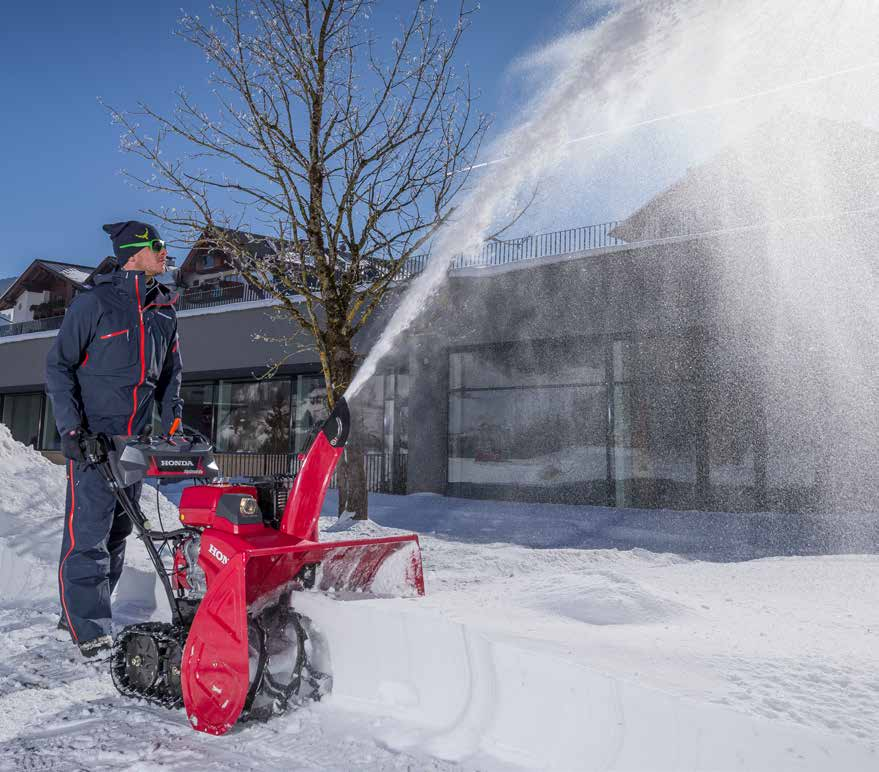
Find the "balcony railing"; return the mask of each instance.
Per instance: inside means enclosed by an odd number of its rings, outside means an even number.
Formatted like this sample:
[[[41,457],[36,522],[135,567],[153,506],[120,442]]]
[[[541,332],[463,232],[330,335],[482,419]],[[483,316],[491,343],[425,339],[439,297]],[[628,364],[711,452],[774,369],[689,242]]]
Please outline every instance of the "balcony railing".
[[[271,295],[248,284],[241,283],[210,287],[199,287],[182,290],[175,307],[179,311],[193,309],[200,309],[236,303],[259,301],[269,299]]]
[[[533,259],[605,248],[625,244],[622,240],[612,236],[611,232],[619,225],[619,221],[608,222],[522,237],[516,239],[487,241],[476,254],[460,254],[450,260],[449,269],[453,271],[475,267],[503,265]],[[398,276],[400,280],[410,278],[422,272],[426,266],[430,255],[418,255],[411,258],[405,263]]]
[[[7,337],[60,329],[64,316],[60,316],[50,317],[38,320],[26,321],[14,323],[8,325],[0,326],[0,337]]]

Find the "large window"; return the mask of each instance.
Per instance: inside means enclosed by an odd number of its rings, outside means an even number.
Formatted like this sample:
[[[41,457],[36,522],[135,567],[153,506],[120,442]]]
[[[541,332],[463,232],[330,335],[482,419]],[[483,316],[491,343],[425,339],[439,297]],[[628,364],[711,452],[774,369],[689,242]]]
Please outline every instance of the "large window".
[[[218,392],[216,446],[220,452],[243,452],[282,453],[289,452],[291,413],[290,409],[291,383],[289,379],[254,382],[220,382]]]
[[[3,423],[8,427],[14,439],[24,444],[40,448],[40,438],[41,416],[43,408],[43,395],[39,393],[25,394],[5,395],[3,399],[2,418]]]
[[[450,360],[449,443],[448,481],[452,494],[607,503],[607,404],[603,347],[599,342],[577,341],[532,341],[451,353]]]

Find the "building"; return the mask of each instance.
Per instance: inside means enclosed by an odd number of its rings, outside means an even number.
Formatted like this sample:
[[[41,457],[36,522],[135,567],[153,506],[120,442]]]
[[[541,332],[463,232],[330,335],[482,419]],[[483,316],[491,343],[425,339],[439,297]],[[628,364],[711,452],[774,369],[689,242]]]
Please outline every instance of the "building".
[[[875,180],[847,162],[853,145],[874,158],[879,145],[873,132],[823,121],[799,121],[781,118],[782,145],[766,126],[686,176],[625,220],[487,244],[480,254],[454,260],[439,299],[421,315],[357,401],[355,415],[367,454],[371,489],[625,507],[745,511],[877,510],[879,483],[872,461],[879,450],[879,321],[875,299],[879,216],[863,203],[879,200]],[[305,346],[285,359],[271,380],[258,377],[286,354],[272,340],[289,335],[289,325],[271,313],[275,302],[241,281],[225,260],[196,245],[181,264],[179,317],[185,369],[185,421],[212,438],[229,475],[291,470],[311,426],[323,416],[323,386],[315,356]],[[57,446],[49,406],[43,395],[43,364],[54,330],[21,331],[0,335],[2,414],[16,437],[47,450]],[[406,283],[402,282],[359,344],[367,350]],[[824,209],[809,192],[818,163]],[[799,180],[796,157],[819,158]],[[795,128],[800,146],[789,146]]]

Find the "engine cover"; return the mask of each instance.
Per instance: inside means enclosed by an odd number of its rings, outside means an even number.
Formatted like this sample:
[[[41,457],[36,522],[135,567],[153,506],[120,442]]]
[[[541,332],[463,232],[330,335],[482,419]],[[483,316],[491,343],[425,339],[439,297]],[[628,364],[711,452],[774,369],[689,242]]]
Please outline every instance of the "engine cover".
[[[179,507],[180,522],[189,527],[205,528],[209,527],[236,534],[244,530],[251,530],[254,526],[263,528],[263,520],[256,500],[257,494],[256,487],[245,485],[211,484],[191,486],[183,490]]]

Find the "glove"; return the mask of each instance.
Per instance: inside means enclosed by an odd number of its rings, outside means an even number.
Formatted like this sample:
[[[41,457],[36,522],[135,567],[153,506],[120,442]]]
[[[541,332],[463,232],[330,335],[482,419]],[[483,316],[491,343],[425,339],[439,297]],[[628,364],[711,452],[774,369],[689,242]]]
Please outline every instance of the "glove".
[[[61,450],[63,455],[69,460],[82,463],[86,462],[86,458],[84,448],[84,432],[80,426],[73,429],[64,431],[61,435]]]

